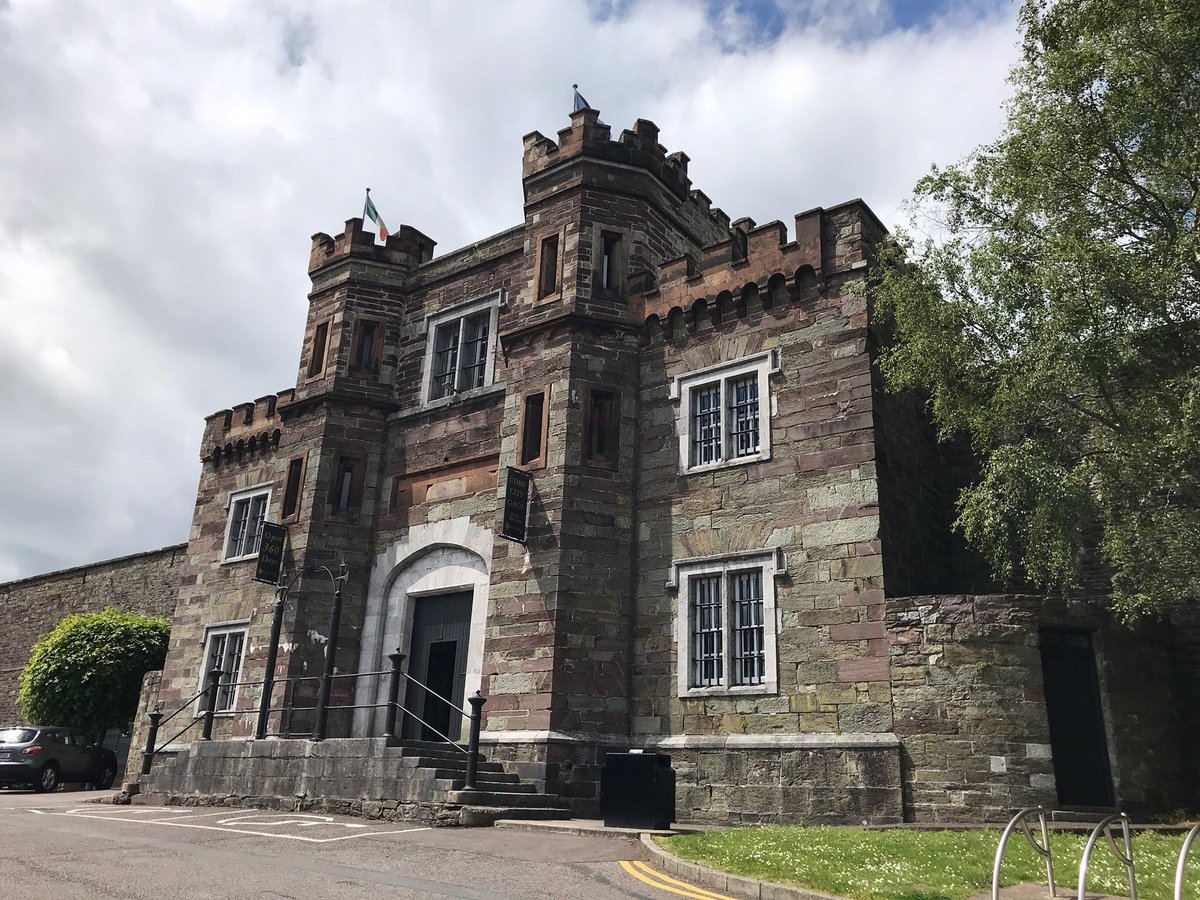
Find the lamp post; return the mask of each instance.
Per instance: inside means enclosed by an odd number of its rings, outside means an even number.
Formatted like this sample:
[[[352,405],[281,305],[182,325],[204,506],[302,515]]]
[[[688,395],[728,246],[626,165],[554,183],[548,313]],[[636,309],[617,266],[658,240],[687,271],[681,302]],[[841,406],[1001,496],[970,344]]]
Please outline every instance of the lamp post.
[[[322,572],[329,577],[334,588],[334,618],[330,643],[336,647],[337,633],[337,619],[340,619],[341,585],[347,576],[347,567],[343,561],[337,577],[326,566],[312,566],[302,568],[284,584],[282,577],[276,588],[277,595],[274,607],[270,639],[266,664],[266,669],[255,734],[256,739],[265,739],[270,712],[278,651],[286,603],[291,587],[304,575]],[[325,688],[328,676],[332,674],[331,657],[327,647],[325,674],[322,680],[322,692],[327,702],[328,692]],[[314,740],[321,740],[314,729]],[[323,738],[324,726],[322,722],[321,733]]]
[[[316,742],[325,739],[329,699],[334,668],[340,623],[342,599],[342,587],[347,577],[347,567],[344,561],[340,565],[338,576],[333,579],[335,587],[329,625],[323,672],[321,676],[312,741]]]

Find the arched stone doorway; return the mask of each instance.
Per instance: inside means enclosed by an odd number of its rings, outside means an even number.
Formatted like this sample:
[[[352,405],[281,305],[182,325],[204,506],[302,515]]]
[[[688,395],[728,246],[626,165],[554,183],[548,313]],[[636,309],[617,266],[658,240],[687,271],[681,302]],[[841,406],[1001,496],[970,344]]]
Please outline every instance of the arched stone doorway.
[[[372,574],[363,629],[359,671],[382,671],[391,666],[387,656],[398,648],[406,654],[405,671],[426,683],[431,676],[439,683],[430,687],[449,690],[457,704],[480,688],[493,532],[464,518],[414,527],[377,558]],[[447,724],[452,738],[466,727],[441,704],[416,691],[401,700],[423,719],[425,710],[440,718],[433,725]],[[356,709],[354,733],[358,736],[379,736],[383,734],[384,709]],[[386,703],[387,678],[360,678],[355,702],[360,705]],[[406,722],[406,737],[431,737],[422,728]]]

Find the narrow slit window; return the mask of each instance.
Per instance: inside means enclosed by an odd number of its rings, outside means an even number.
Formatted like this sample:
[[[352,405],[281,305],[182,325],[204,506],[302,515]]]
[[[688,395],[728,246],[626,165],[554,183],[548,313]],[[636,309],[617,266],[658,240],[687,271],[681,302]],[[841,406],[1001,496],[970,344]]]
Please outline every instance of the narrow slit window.
[[[368,319],[359,320],[356,328],[355,339],[352,344],[351,369],[355,371],[373,373],[378,371],[381,357],[384,330],[382,322]]]
[[[587,461],[611,464],[616,461],[618,446],[618,401],[616,392],[593,389],[589,391],[584,441],[584,456]]]
[[[558,292],[558,235],[552,235],[543,239],[541,243],[538,299],[542,299]]]
[[[334,512],[344,513],[359,505],[359,496],[361,492],[361,464],[359,460],[347,458],[342,458],[339,462],[331,499]]]
[[[539,392],[526,396],[524,403],[520,459],[520,463],[524,465],[534,462],[543,456],[545,405],[545,392]]]
[[[311,378],[319,375],[324,372],[329,330],[329,322],[320,322],[314,330],[307,376]]]
[[[622,288],[620,276],[620,255],[621,235],[617,233],[602,232],[602,251],[600,273],[600,285],[602,289],[609,291],[616,291]]]
[[[301,456],[290,460],[288,467],[282,511],[282,518],[287,519],[292,518],[298,514],[304,464],[304,460]]]

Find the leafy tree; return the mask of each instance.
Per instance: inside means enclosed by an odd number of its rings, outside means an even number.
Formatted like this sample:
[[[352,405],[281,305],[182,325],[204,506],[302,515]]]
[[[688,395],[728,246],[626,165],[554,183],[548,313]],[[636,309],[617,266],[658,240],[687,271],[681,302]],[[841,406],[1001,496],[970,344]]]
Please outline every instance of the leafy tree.
[[[99,738],[108,727],[126,725],[135,714],[143,673],[163,666],[171,626],[166,619],[110,609],[100,613],[69,616],[39,640],[22,675],[19,701],[27,722],[73,727]]]
[[[1200,4],[1194,0],[1026,0],[1020,12],[1023,57],[1010,76],[1015,89],[1004,134],[957,165],[934,169],[917,184],[912,208],[921,236],[900,232],[882,254],[873,287],[877,311],[897,338],[882,355],[882,369],[891,388],[924,391],[942,436],[967,434],[981,462],[981,479],[960,495],[958,525],[1004,579],[1018,578],[1049,589],[1107,593],[1125,616],[1165,608],[1184,595],[1200,596],[1200,242],[1196,209],[1200,186]]]

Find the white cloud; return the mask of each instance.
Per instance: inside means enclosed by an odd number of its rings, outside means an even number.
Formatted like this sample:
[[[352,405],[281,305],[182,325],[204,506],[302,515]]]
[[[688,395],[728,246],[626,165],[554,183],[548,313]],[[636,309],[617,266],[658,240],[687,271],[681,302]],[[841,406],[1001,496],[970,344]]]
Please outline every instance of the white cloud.
[[[756,44],[754,23],[727,11],[709,17],[706,4],[667,0],[589,5],[556,1],[433,4],[228,2],[97,4],[19,0],[0,8],[0,243],[0,413],[0,580],[185,540],[192,509],[203,415],[293,383],[306,303],[308,234],[340,231],[344,220],[359,214],[366,184],[391,226],[409,222],[437,240],[443,253],[521,221],[520,138],[535,129],[551,136],[567,123],[573,81],[618,132],[639,117],[655,120],[668,149],[688,152],[695,184],[733,217],[748,215],[762,222],[862,195],[887,222],[929,163],[952,161],[1000,132],[1005,70],[1016,58],[1015,10],[983,7],[909,31],[888,30],[880,2],[794,5],[778,38]]]

